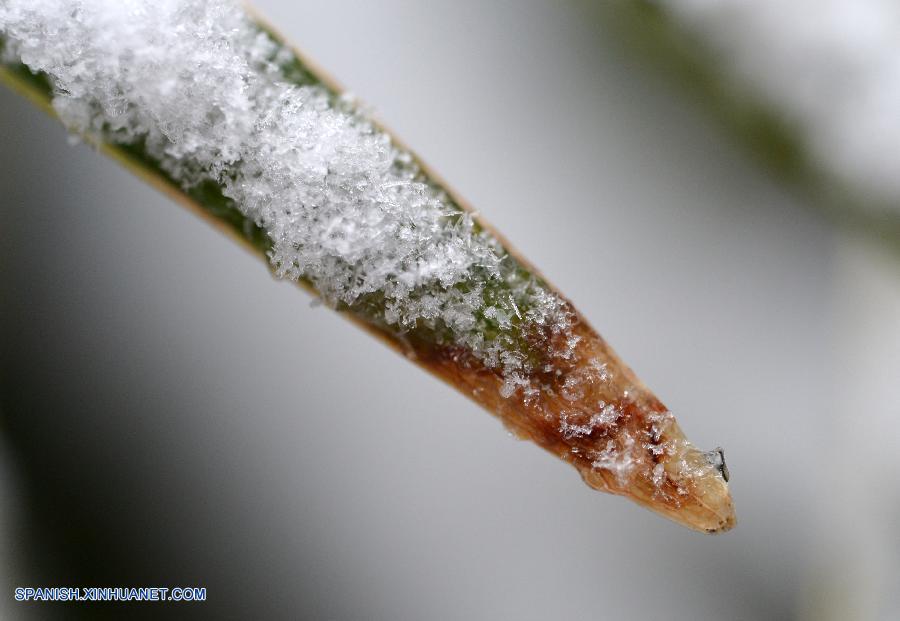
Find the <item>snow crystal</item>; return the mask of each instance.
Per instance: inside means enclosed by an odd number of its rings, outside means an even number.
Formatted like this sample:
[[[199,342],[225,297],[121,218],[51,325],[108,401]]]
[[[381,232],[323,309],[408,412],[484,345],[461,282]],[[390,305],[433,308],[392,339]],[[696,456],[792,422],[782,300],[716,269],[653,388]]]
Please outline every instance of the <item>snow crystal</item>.
[[[600,401],[597,406],[597,411],[591,414],[587,422],[582,424],[573,421],[581,417],[578,413],[562,412],[560,416],[560,430],[564,437],[569,438],[589,436],[596,429],[609,430],[623,415],[620,409],[614,405]]]
[[[730,68],[740,85],[755,90],[803,135],[814,157],[832,174],[855,187],[857,191],[895,206],[900,205],[900,114],[900,88],[900,6],[892,0],[763,0],[748,2],[741,0],[656,0],[690,28],[703,36],[720,56],[715,60]]]
[[[599,452],[592,464],[594,468],[611,471],[616,477],[617,481],[620,486],[626,485],[635,465],[635,460],[633,455],[633,451],[635,443],[631,436],[625,435],[624,447],[618,448],[615,441],[611,440],[607,442],[606,448]]]
[[[0,32],[7,44],[7,54],[48,77],[54,89],[53,107],[72,132],[102,141],[138,147],[184,188],[213,181],[245,216],[260,227],[271,240],[270,260],[277,277],[310,281],[329,305],[350,309],[397,333],[422,329],[438,343],[472,354],[480,363],[499,372],[503,397],[518,395],[526,402],[548,388],[534,379],[542,372],[560,377],[559,394],[574,410],[560,414],[559,431],[570,441],[600,429],[611,436],[624,415],[620,405],[603,402],[586,403],[592,390],[613,379],[605,364],[576,356],[579,341],[568,305],[507,253],[501,245],[420,171],[413,157],[364,116],[350,99],[334,93],[297,67],[293,54],[252,22],[234,0],[0,0]],[[595,468],[610,470],[624,486],[645,447],[626,433],[587,455]],[[661,416],[647,440],[657,449],[666,418]],[[528,342],[539,343],[538,357],[529,348]],[[662,471],[654,471],[654,480],[661,484]]]
[[[271,238],[270,259],[277,277],[309,280],[329,305],[378,309],[379,316],[369,318],[400,330],[425,326],[474,352],[486,365],[504,371],[504,395],[528,389],[526,356],[515,349],[514,323],[563,330],[568,320],[562,301],[518,267],[494,238],[478,229],[471,216],[423,176],[411,156],[360,113],[349,98],[339,97],[312,79],[300,84],[286,80],[285,67],[294,56],[252,22],[234,0],[5,0],[0,3],[0,31],[8,40],[10,51],[33,70],[47,73],[55,89],[53,107],[73,132],[116,143],[139,144],[175,180],[188,187],[210,180]]]

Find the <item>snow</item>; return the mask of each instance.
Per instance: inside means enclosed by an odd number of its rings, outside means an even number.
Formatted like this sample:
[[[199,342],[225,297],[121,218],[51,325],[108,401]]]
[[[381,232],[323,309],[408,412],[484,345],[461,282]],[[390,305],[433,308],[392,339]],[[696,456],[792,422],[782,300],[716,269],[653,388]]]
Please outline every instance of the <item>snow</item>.
[[[235,1],[225,0],[5,0],[0,3],[0,29],[10,42],[8,53],[50,77],[55,89],[53,107],[72,132],[126,145],[143,141],[146,149],[176,181],[187,187],[212,179],[245,215],[261,226],[272,240],[270,260],[278,278],[310,280],[328,304],[376,308],[381,315],[369,318],[401,330],[424,325],[473,352],[485,365],[503,370],[506,396],[528,387],[526,356],[517,350],[515,332],[523,324],[562,330],[569,320],[561,300],[521,269],[494,238],[476,227],[471,216],[422,175],[411,154],[394,145],[390,137],[370,122],[348,97],[340,97],[319,83],[299,84],[287,81],[284,67],[294,56],[254,24]]]
[[[619,405],[588,398],[613,381],[612,370],[597,359],[575,359],[579,340],[568,304],[526,269],[418,168],[415,158],[369,120],[352,99],[333,92],[307,75],[299,81],[292,53],[258,27],[233,0],[0,0],[0,33],[6,38],[8,59],[47,74],[54,89],[53,108],[74,134],[112,143],[138,145],[184,188],[212,180],[245,216],[261,227],[271,240],[270,260],[276,277],[309,280],[328,305],[349,308],[398,334],[414,329],[473,357],[502,376],[501,395],[534,403],[538,394],[554,399],[553,390],[535,379],[541,372],[561,377],[561,397],[568,404],[555,423],[565,440],[583,438],[598,430],[608,439],[603,450],[586,451],[595,468],[612,471],[620,486],[626,486],[646,451],[674,455],[685,443],[660,439],[672,416],[659,414],[651,432],[634,437],[620,425],[625,415]],[[528,338],[540,343],[540,368],[536,368]],[[665,473],[657,469],[652,480],[662,486]]]

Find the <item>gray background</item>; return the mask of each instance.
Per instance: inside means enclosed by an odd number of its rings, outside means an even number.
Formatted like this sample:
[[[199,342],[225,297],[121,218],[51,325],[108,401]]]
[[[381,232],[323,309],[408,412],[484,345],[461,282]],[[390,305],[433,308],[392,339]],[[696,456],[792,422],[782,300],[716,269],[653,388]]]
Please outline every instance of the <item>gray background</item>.
[[[268,0],[256,4],[292,40],[362,99],[562,289],[674,412],[697,445],[726,447],[740,523],[734,532],[714,538],[689,532],[618,498],[590,491],[571,468],[529,444],[513,440],[492,417],[323,307],[311,308],[307,294],[271,279],[261,261],[85,146],[68,148],[64,131],[22,99],[0,89],[0,366],[3,618],[118,615],[119,608],[14,604],[12,585],[200,585],[209,588],[208,603],[165,607],[165,613],[236,619],[789,619],[802,610],[820,540],[817,503],[827,485],[817,467],[832,406],[835,234],[819,215],[778,188],[668,83],[611,42],[594,14],[564,3],[413,1],[291,3]],[[159,619],[163,609],[145,604],[132,611]]]

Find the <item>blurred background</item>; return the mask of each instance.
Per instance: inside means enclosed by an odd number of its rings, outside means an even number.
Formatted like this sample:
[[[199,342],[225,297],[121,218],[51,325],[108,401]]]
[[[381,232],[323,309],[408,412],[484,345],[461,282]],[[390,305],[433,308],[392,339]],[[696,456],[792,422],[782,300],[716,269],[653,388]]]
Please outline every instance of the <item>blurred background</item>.
[[[286,283],[274,282],[263,263],[87,146],[67,147],[65,131],[22,98],[0,89],[0,572],[0,618],[429,619],[665,619],[669,620],[900,619],[900,266],[898,248],[864,227],[838,225],[804,192],[784,183],[661,65],[628,41],[638,35],[603,7],[582,2],[406,0],[303,2],[257,0],[256,6],[307,54],[351,89],[564,291],[677,416],[690,438],[703,448],[725,447],[739,519],[735,531],[714,538],[687,531],[619,498],[590,491],[571,467],[506,433],[498,421]],[[203,604],[75,605],[13,602],[14,586],[206,586],[209,600]]]

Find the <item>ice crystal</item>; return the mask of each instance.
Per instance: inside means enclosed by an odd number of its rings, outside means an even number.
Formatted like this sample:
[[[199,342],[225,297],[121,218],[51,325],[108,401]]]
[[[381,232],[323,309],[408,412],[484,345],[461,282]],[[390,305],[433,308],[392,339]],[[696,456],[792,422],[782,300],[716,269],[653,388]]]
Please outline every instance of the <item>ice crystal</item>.
[[[337,96],[315,80],[287,80],[286,69],[294,55],[252,22],[234,0],[3,0],[0,4],[0,31],[8,41],[8,53],[49,77],[54,88],[53,105],[59,116],[76,133],[119,144],[138,145],[176,181],[187,187],[213,180],[245,216],[262,228],[271,240],[270,260],[277,277],[309,280],[328,304],[379,309],[373,320],[401,330],[423,325],[470,351],[487,366],[503,370],[505,395],[531,390],[526,375],[530,362],[520,349],[516,330],[540,328],[563,330],[567,320],[562,301],[516,265],[497,241],[474,224],[473,219],[420,173],[413,157],[361,114],[349,99]]]
[[[53,88],[53,107],[73,133],[132,148],[155,163],[174,181],[188,189],[211,183],[269,238],[269,257],[276,276],[309,282],[329,305],[346,308],[399,335],[417,334],[499,372],[502,397],[519,396],[527,406],[558,391],[566,406],[554,423],[568,441],[595,435],[605,448],[583,452],[596,469],[609,470],[623,487],[632,475],[648,442],[654,451],[664,450],[659,437],[668,419],[662,415],[646,438],[620,433],[629,390],[618,405],[589,397],[612,382],[612,371],[597,359],[577,357],[579,343],[569,305],[506,251],[500,243],[419,170],[414,157],[365,117],[351,100],[334,93],[301,67],[292,52],[250,20],[235,0],[0,0],[0,28],[8,61],[18,61],[47,76]],[[560,383],[554,389],[540,379],[542,373]],[[662,486],[663,472],[656,468],[652,480]]]
[[[608,440],[606,447],[601,451],[596,454],[592,465],[594,468],[611,471],[615,476],[619,485],[624,486],[626,485],[635,465],[635,460],[633,454],[635,442],[631,436],[625,434],[624,439],[624,445],[618,448],[614,440]]]
[[[584,417],[579,413],[572,413],[563,411],[560,417],[560,430],[564,437],[569,438],[589,436],[596,429],[607,431],[616,423],[623,414],[617,406],[600,401],[597,405],[597,410],[590,414],[586,423],[576,422]]]

